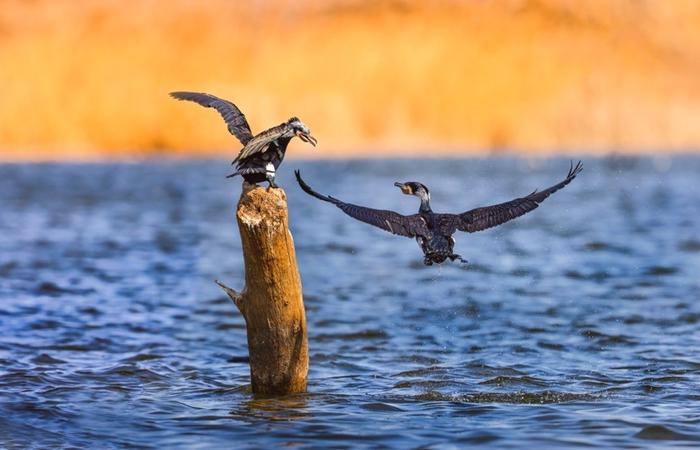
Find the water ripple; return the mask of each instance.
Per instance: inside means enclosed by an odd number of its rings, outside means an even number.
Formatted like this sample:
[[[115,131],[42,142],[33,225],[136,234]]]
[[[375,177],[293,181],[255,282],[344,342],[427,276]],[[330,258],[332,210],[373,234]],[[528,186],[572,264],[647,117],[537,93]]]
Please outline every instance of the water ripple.
[[[220,279],[237,288],[244,287],[241,249],[234,214],[241,183],[225,181],[226,161],[197,161],[109,164],[0,165],[0,408],[0,448],[227,448],[295,447],[414,448],[464,447],[479,444],[507,448],[591,447],[622,448],[692,447],[698,444],[700,313],[697,274],[700,270],[700,157],[675,157],[667,172],[659,172],[651,158],[586,160],[583,175],[532,213],[503,226],[480,233],[456,235],[457,249],[470,263],[425,267],[415,241],[390,235],[344,216],[341,212],[302,193],[293,182],[292,169],[298,167],[316,188],[348,201],[414,214],[415,198],[403,196],[392,186],[395,179],[415,179],[429,185],[436,211],[459,211],[512,198],[559,180],[569,160],[503,158],[438,160],[286,162],[277,182],[286,188],[307,308],[311,362],[308,393],[279,398],[257,398],[251,392],[244,319],[211,280]]]

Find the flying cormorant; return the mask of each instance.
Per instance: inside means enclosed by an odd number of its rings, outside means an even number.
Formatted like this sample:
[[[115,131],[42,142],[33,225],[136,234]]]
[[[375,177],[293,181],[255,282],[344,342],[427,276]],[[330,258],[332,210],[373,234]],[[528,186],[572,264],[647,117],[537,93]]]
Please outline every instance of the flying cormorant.
[[[453,261],[457,259],[466,263],[459,255],[453,253],[455,241],[452,236],[456,231],[475,232],[487,229],[501,224],[532,211],[550,195],[570,183],[583,168],[580,160],[574,168],[572,163],[566,178],[561,182],[542,191],[536,190],[529,195],[496,205],[478,208],[459,214],[434,213],[430,206],[430,193],[426,186],[417,182],[394,183],[404,194],[418,196],[421,201],[419,213],[406,216],[393,211],[372,209],[344,202],[332,197],[319,194],[303,181],[297,169],[295,173],[298,183],[305,192],[321,200],[332,203],[348,215],[356,219],[398,235],[416,238],[424,254],[424,264],[442,263],[448,258]]]
[[[176,99],[192,101],[206,107],[211,107],[217,110],[227,124],[229,132],[235,136],[244,146],[232,163],[235,167],[235,172],[226,177],[230,178],[240,174],[248,183],[268,182],[270,187],[276,187],[274,180],[276,172],[284,157],[289,142],[295,135],[303,141],[316,146],[317,140],[312,136],[308,127],[298,117],[292,117],[287,121],[253,136],[245,117],[235,104],[212,95],[204,93],[186,92],[173,92],[169,95]]]

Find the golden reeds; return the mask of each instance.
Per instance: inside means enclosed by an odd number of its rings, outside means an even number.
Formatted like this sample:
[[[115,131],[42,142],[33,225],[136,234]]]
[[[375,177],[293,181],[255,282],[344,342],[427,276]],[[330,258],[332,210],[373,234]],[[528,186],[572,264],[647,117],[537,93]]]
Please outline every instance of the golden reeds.
[[[549,151],[564,148],[595,150],[621,149],[646,150],[700,148],[700,23],[700,6],[691,1],[645,1],[575,2],[570,0],[446,1],[431,3],[415,1],[368,2],[358,1],[247,2],[175,0],[166,1],[70,0],[4,0],[0,13],[0,159],[36,159],[161,153],[233,154],[239,147],[215,113],[170,100],[166,92],[184,89],[206,91],[235,101],[246,114],[254,131],[299,115],[320,139],[324,155],[368,154],[377,150],[428,154],[513,148],[528,151]],[[294,154],[312,154],[306,146],[294,145]]]

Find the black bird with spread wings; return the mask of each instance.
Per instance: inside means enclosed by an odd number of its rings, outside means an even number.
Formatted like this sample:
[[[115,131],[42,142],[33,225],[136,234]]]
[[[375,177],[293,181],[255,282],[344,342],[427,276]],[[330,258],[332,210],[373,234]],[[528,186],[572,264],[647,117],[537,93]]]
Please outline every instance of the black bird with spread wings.
[[[415,238],[423,251],[425,264],[441,263],[449,258],[452,262],[456,259],[465,262],[461,257],[453,252],[455,241],[452,236],[456,231],[475,232],[497,226],[536,209],[547,197],[570,183],[582,169],[580,160],[575,166],[571,165],[569,172],[564,180],[542,191],[535,191],[529,195],[496,205],[478,208],[459,214],[434,213],[430,206],[430,194],[427,187],[417,182],[393,183],[405,194],[420,197],[421,203],[418,213],[406,216],[389,210],[378,210],[343,202],[333,197],[320,194],[312,189],[302,178],[298,169],[295,173],[298,183],[305,192],[321,200],[332,203],[348,215],[358,220],[383,229],[397,235]]]
[[[289,141],[295,136],[315,146],[317,141],[311,134],[309,128],[296,117],[292,117],[286,122],[253,136],[245,117],[235,104],[212,95],[204,93],[186,92],[173,92],[169,95],[176,99],[192,101],[202,106],[216,109],[227,124],[229,132],[237,138],[244,146],[232,163],[235,167],[235,172],[226,178],[241,175],[248,183],[255,183],[267,181],[271,187],[276,187],[274,180],[276,172],[284,157]]]

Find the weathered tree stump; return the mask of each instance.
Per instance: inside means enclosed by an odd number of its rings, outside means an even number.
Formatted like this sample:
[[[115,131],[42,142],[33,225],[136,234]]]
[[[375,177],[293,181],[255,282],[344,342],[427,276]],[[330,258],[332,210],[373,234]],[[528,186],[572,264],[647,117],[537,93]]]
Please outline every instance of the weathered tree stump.
[[[300,277],[297,266],[293,239],[288,227],[288,212],[285,192],[278,188],[268,189],[244,183],[237,209],[237,218],[242,243],[245,266],[245,288],[240,294],[218,281],[217,282],[233,301],[245,319],[250,360],[252,390],[256,394],[269,394],[280,395],[306,391],[308,367],[308,348],[306,322]]]

